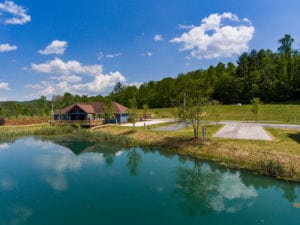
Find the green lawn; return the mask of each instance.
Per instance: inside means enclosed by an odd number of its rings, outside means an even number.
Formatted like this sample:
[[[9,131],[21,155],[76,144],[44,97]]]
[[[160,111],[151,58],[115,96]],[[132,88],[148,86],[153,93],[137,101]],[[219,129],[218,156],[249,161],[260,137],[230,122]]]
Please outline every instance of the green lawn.
[[[292,104],[264,104],[260,106],[260,110],[258,116],[258,122],[283,123],[292,124],[297,123],[295,124],[300,124],[300,105]],[[218,120],[226,120],[249,121],[255,121],[255,115],[251,111],[251,105],[243,105],[239,106],[235,105],[223,105],[219,107],[217,115],[219,115]],[[150,113],[156,118],[169,117],[174,118],[176,114],[176,108],[164,108],[162,109],[149,109],[149,113]],[[206,112],[204,119],[209,120],[215,121],[216,117],[216,113],[214,113],[213,106],[204,106],[202,111]],[[139,110],[139,114],[143,112],[142,110]]]

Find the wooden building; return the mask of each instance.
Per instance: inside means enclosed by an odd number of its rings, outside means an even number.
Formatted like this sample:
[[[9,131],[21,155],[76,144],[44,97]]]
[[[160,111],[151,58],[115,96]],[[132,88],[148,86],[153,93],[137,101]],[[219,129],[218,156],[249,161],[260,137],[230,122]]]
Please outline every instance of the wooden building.
[[[112,102],[114,110],[113,118],[108,119],[108,117],[105,113],[105,102],[96,102],[92,103],[77,103],[64,108],[54,113],[53,120],[63,123],[70,123],[74,122],[83,123],[89,123],[92,125],[98,125],[102,123],[121,123],[128,122],[128,109],[124,106],[116,102]]]

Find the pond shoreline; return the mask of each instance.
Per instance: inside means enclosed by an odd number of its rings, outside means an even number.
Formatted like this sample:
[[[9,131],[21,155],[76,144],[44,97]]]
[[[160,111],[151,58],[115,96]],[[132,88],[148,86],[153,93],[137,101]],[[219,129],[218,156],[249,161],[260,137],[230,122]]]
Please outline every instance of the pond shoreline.
[[[182,155],[185,155],[205,160],[209,160],[221,165],[231,168],[249,170],[255,173],[271,176],[278,179],[291,181],[300,182],[300,160],[299,143],[292,140],[290,137],[299,138],[299,131],[286,130],[280,129],[269,129],[267,130],[274,139],[273,141],[238,140],[214,138],[212,136],[220,127],[220,125],[207,125],[207,137],[205,140],[191,138],[193,137],[191,128],[187,128],[177,131],[169,132],[157,131],[150,129],[123,127],[112,125],[102,126],[92,130],[67,127],[53,127],[46,125],[29,127],[18,126],[18,131],[14,128],[9,126],[1,127],[1,131],[0,140],[4,141],[22,136],[41,136],[66,135],[79,132],[80,135],[86,135],[87,138],[92,138],[99,141],[111,142],[123,146],[135,146],[159,149]]]
[[[211,138],[212,134],[221,126],[207,126],[208,135],[206,140],[192,138],[192,135],[182,132],[182,135],[178,135],[178,132],[162,132],[150,130],[127,128],[121,128],[117,126],[107,126],[95,130],[92,132],[99,133],[106,133],[121,138],[123,137],[130,138],[135,146],[144,147],[157,148],[174,153],[199,158],[197,159],[209,160],[219,164],[230,168],[250,170],[255,173],[274,177],[278,179],[296,182],[300,182],[300,153],[293,152],[275,151],[271,148],[280,148],[281,144],[287,147],[289,146],[284,143],[286,140],[281,143],[275,131],[280,129],[268,129],[268,133],[273,136],[275,140],[271,142],[269,141],[241,140]]]

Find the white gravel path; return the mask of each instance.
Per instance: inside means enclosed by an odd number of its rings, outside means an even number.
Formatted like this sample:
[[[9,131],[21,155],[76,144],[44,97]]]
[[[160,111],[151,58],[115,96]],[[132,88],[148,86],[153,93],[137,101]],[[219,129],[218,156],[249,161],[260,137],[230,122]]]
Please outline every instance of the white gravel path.
[[[150,125],[169,122],[174,122],[174,119],[151,119],[153,120],[145,121],[140,121],[135,123],[136,128],[137,127],[141,127],[145,125],[147,126]],[[126,124],[122,124],[119,126],[131,127],[134,125],[131,123],[124,123]]]
[[[266,140],[271,141],[272,139],[270,135],[268,135],[268,134],[260,124],[244,123],[226,123],[226,125],[220,129],[217,133],[212,136],[215,137],[228,138],[237,139],[241,139],[260,140]]]

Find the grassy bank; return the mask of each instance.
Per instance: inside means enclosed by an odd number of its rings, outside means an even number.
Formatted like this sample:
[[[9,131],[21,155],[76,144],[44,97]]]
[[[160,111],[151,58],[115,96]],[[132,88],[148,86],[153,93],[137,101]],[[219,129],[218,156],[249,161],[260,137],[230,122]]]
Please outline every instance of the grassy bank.
[[[292,104],[262,104],[260,108],[258,116],[258,120],[263,122],[280,123],[296,124],[300,124],[300,105]],[[251,111],[251,105],[243,105],[239,106],[235,105],[221,105],[217,110],[212,107],[214,106],[204,106],[202,110],[206,112],[206,120],[214,121],[216,118],[216,110],[218,113],[218,120],[226,120],[249,121],[255,121],[255,115]],[[149,112],[157,118],[168,117],[172,118],[176,113],[176,108],[166,108],[164,109],[150,109]],[[140,109],[139,113],[144,113]]]
[[[134,131],[132,128],[127,128],[115,126],[111,126],[92,131],[94,132],[107,133],[117,136],[132,139],[133,144],[143,147],[150,147],[159,148],[179,154],[183,154],[196,157],[200,159],[204,159],[213,161],[231,168],[239,168],[251,170],[260,174],[264,174],[274,176],[281,179],[300,181],[300,135],[299,131],[276,129],[268,129],[269,134],[273,136],[274,141],[263,141],[243,140],[223,139],[211,137],[221,126],[207,126],[207,139],[203,141],[201,139],[197,140],[193,139],[193,132],[190,127],[179,131],[166,132],[160,131],[144,130],[140,128]]]

